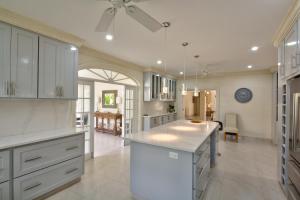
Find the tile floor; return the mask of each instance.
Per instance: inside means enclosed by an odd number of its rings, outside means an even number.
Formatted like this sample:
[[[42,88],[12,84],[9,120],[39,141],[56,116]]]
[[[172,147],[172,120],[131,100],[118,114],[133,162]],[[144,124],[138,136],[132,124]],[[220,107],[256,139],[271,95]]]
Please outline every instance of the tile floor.
[[[121,137],[103,133],[95,131],[94,144],[94,157],[97,157],[109,154],[111,152],[121,150],[119,149],[123,148],[123,141]]]
[[[218,158],[218,162],[216,167],[212,172],[212,178],[207,191],[206,200],[286,200],[276,179],[277,175],[276,151],[276,147],[267,142],[258,140],[248,139],[241,139],[240,143],[226,142],[221,141],[219,145],[222,156]],[[130,200],[135,199],[130,195],[129,180],[129,160],[130,152],[128,147],[126,147],[86,162],[85,174],[82,178],[81,182],[49,198],[48,200]]]

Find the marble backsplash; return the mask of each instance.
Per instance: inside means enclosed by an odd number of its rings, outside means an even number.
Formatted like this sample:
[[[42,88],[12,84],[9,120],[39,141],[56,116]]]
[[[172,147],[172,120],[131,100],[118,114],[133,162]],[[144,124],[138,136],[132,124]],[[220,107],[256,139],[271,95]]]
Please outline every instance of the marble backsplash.
[[[154,115],[167,113],[168,112],[168,108],[170,104],[173,105],[175,104],[172,102],[155,101],[151,102],[144,102],[144,111],[143,109],[144,113],[142,114]]]
[[[34,133],[54,130],[61,129],[66,129],[74,127],[75,117],[75,101],[57,100],[0,100],[0,136],[6,136],[24,134]]]

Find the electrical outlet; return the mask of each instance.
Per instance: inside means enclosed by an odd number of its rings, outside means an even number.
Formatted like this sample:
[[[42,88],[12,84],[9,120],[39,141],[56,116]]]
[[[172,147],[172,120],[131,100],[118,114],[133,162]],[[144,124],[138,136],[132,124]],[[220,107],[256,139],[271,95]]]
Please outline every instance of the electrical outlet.
[[[178,159],[178,153],[174,152],[169,152],[169,158],[176,159]]]

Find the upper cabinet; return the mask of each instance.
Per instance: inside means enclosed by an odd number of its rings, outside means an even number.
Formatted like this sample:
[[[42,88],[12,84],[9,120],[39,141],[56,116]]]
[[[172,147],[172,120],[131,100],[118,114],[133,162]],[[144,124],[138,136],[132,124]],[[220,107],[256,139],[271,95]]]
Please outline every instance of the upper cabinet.
[[[284,58],[285,64],[285,74],[286,76],[290,76],[296,73],[298,69],[297,57],[298,41],[298,31],[297,29],[298,25],[296,22],[295,24],[285,39],[285,54]]]
[[[39,54],[39,98],[48,98],[71,99],[77,99],[77,68],[78,52],[77,48],[67,44],[54,40],[44,37],[40,37]]]
[[[144,75],[144,101],[157,101],[155,100],[164,101],[175,101],[176,99],[176,80],[171,79],[166,77],[163,77],[152,72],[145,72]]]
[[[285,53],[284,55],[285,45],[283,41],[279,46],[278,49],[278,75],[280,79],[286,78],[285,77],[285,64],[284,59]]]
[[[0,67],[1,71],[0,80],[0,97],[28,98],[37,98],[37,87],[38,55],[38,37],[36,34],[20,29],[12,27],[6,24],[0,23]]]
[[[33,99],[37,98],[70,99],[77,99],[77,79],[78,51],[76,47],[53,39],[47,38],[31,32],[0,22],[0,98],[29,98]]]

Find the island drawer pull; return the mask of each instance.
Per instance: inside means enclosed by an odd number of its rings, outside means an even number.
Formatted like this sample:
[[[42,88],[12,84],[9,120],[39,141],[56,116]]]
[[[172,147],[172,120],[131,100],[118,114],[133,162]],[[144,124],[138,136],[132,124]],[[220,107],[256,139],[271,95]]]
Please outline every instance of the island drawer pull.
[[[65,151],[69,151],[79,148],[78,146],[73,146],[65,149],[67,150]]]
[[[38,156],[31,158],[27,159],[24,161],[25,163],[28,162],[32,162],[37,160],[42,159],[42,156]]]
[[[74,168],[74,169],[69,170],[64,173],[67,175],[74,172],[78,170],[78,168]]]
[[[24,192],[31,190],[40,186],[41,185],[43,184],[39,182],[37,183],[36,183],[32,185],[25,188],[24,187]]]

